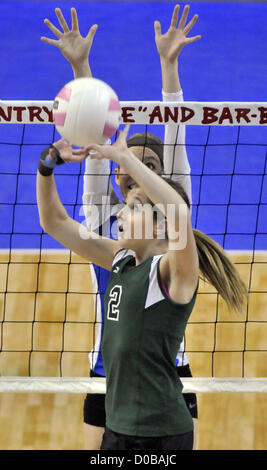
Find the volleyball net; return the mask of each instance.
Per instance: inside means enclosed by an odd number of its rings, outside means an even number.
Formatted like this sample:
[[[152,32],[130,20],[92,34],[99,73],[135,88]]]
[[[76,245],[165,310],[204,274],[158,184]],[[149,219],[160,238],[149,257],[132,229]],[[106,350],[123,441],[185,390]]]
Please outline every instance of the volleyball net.
[[[227,251],[248,287],[249,297],[244,316],[229,314],[223,301],[213,287],[201,281],[195,307],[186,329],[185,350],[194,378],[182,378],[185,392],[267,392],[267,176],[267,103],[251,103],[219,102],[207,103],[121,102],[123,123],[131,123],[130,133],[150,132],[164,139],[164,124],[175,125],[178,133],[181,125],[186,125],[186,149],[191,168],[193,202],[192,209],[192,225],[215,240]],[[89,377],[90,368],[88,354],[95,346],[95,332],[97,325],[95,306],[99,293],[94,291],[88,263],[60,245],[40,228],[36,199],[36,174],[39,157],[43,149],[59,138],[52,121],[52,101],[0,101],[0,172],[1,176],[0,211],[0,392],[48,392],[105,393],[105,379]],[[70,216],[83,224],[84,218],[82,204],[84,165],[75,163],[56,168],[56,182],[62,201]],[[119,195],[114,179],[114,170],[111,164],[110,181]]]

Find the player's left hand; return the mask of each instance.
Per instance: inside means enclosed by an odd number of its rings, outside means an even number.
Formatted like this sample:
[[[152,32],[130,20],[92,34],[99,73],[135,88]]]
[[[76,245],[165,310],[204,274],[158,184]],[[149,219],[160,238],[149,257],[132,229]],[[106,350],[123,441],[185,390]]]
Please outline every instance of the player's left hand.
[[[88,156],[92,159],[96,159],[100,160],[105,158],[111,160],[115,162],[119,165],[121,165],[126,154],[127,155],[133,154],[128,147],[126,139],[129,131],[130,125],[126,125],[122,131],[120,131],[117,140],[111,145],[109,144],[105,145],[91,144],[87,146]]]
[[[155,39],[156,45],[161,59],[169,61],[171,63],[175,61],[178,57],[180,53],[184,46],[191,43],[201,39],[201,35],[190,37],[186,37],[191,30],[195,24],[198,18],[198,15],[194,15],[190,22],[186,26],[186,23],[189,11],[189,5],[186,5],[183,10],[178,26],[177,25],[180,6],[176,5],[174,9],[172,17],[170,26],[167,32],[164,34],[161,33],[161,25],[159,21],[154,21]]]

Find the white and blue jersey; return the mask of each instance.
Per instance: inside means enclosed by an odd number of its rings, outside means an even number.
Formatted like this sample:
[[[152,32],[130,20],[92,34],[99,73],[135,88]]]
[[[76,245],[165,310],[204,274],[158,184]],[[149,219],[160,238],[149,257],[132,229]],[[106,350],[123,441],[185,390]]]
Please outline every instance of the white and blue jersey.
[[[117,238],[117,223],[116,215],[119,211],[122,203],[112,189],[110,165],[108,160],[92,160],[88,158],[86,161],[86,167],[84,176],[83,207],[87,225],[90,230],[97,231],[101,235],[112,238]],[[190,168],[186,153],[185,142],[185,126],[174,124],[169,124],[165,126],[164,151],[164,174],[169,177],[181,183],[191,202],[191,189]],[[90,366],[92,371],[100,375],[105,376],[101,348],[101,343],[103,334],[104,314],[104,296],[108,283],[110,272],[96,265],[90,264],[90,270],[94,294],[95,324],[94,346],[92,350],[89,354]],[[188,360],[184,351],[184,340],[183,340],[176,358],[176,366],[183,366],[188,364]],[[175,93],[163,93],[163,101],[183,101],[183,96],[182,91]],[[99,209],[92,212],[92,207]]]
[[[90,264],[91,277],[92,281],[93,290],[95,298],[94,304],[95,308],[95,318],[94,345],[93,349],[89,354],[90,366],[92,371],[100,375],[105,376],[101,349],[101,343],[103,335],[104,303],[104,297],[107,287],[110,275],[110,272],[98,266],[99,265]],[[112,227],[117,225],[117,221],[116,216],[111,216],[109,222]],[[111,233],[109,238],[114,238]]]

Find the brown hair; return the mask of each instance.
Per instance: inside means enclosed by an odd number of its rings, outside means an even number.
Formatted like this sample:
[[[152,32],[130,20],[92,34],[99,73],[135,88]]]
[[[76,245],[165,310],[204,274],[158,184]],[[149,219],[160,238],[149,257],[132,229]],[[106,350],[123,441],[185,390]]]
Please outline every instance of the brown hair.
[[[209,237],[199,230],[193,229],[199,258],[199,267],[204,279],[214,286],[218,292],[225,301],[228,307],[229,311],[233,310],[238,312],[243,313],[247,300],[248,292],[245,284],[235,266],[221,246]],[[168,184],[176,190],[183,199],[190,209],[190,204],[189,199],[184,189],[179,183],[168,178],[164,178]]]
[[[134,146],[138,146],[150,148],[152,150],[157,154],[160,160],[163,170],[163,152],[164,146],[162,140],[154,135],[150,133],[138,133],[131,136],[131,137],[127,139],[127,145],[129,148]]]

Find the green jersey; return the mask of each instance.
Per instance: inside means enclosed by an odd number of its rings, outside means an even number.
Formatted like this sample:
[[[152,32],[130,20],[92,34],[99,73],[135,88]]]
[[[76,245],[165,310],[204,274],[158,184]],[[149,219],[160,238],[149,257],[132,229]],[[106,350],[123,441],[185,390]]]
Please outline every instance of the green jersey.
[[[134,253],[129,250],[120,250],[115,256],[109,281],[105,296],[105,308],[104,331],[102,343],[102,351],[107,383],[106,404],[106,426],[114,432],[135,436],[161,436],[181,434],[193,430],[193,423],[182,393],[182,384],[177,375],[175,364],[176,355],[184,335],[186,325],[195,302],[196,292],[189,304],[178,304],[172,301],[164,290],[160,277],[159,264],[162,255],[154,256],[135,266],[125,269],[130,263],[134,263]]]

